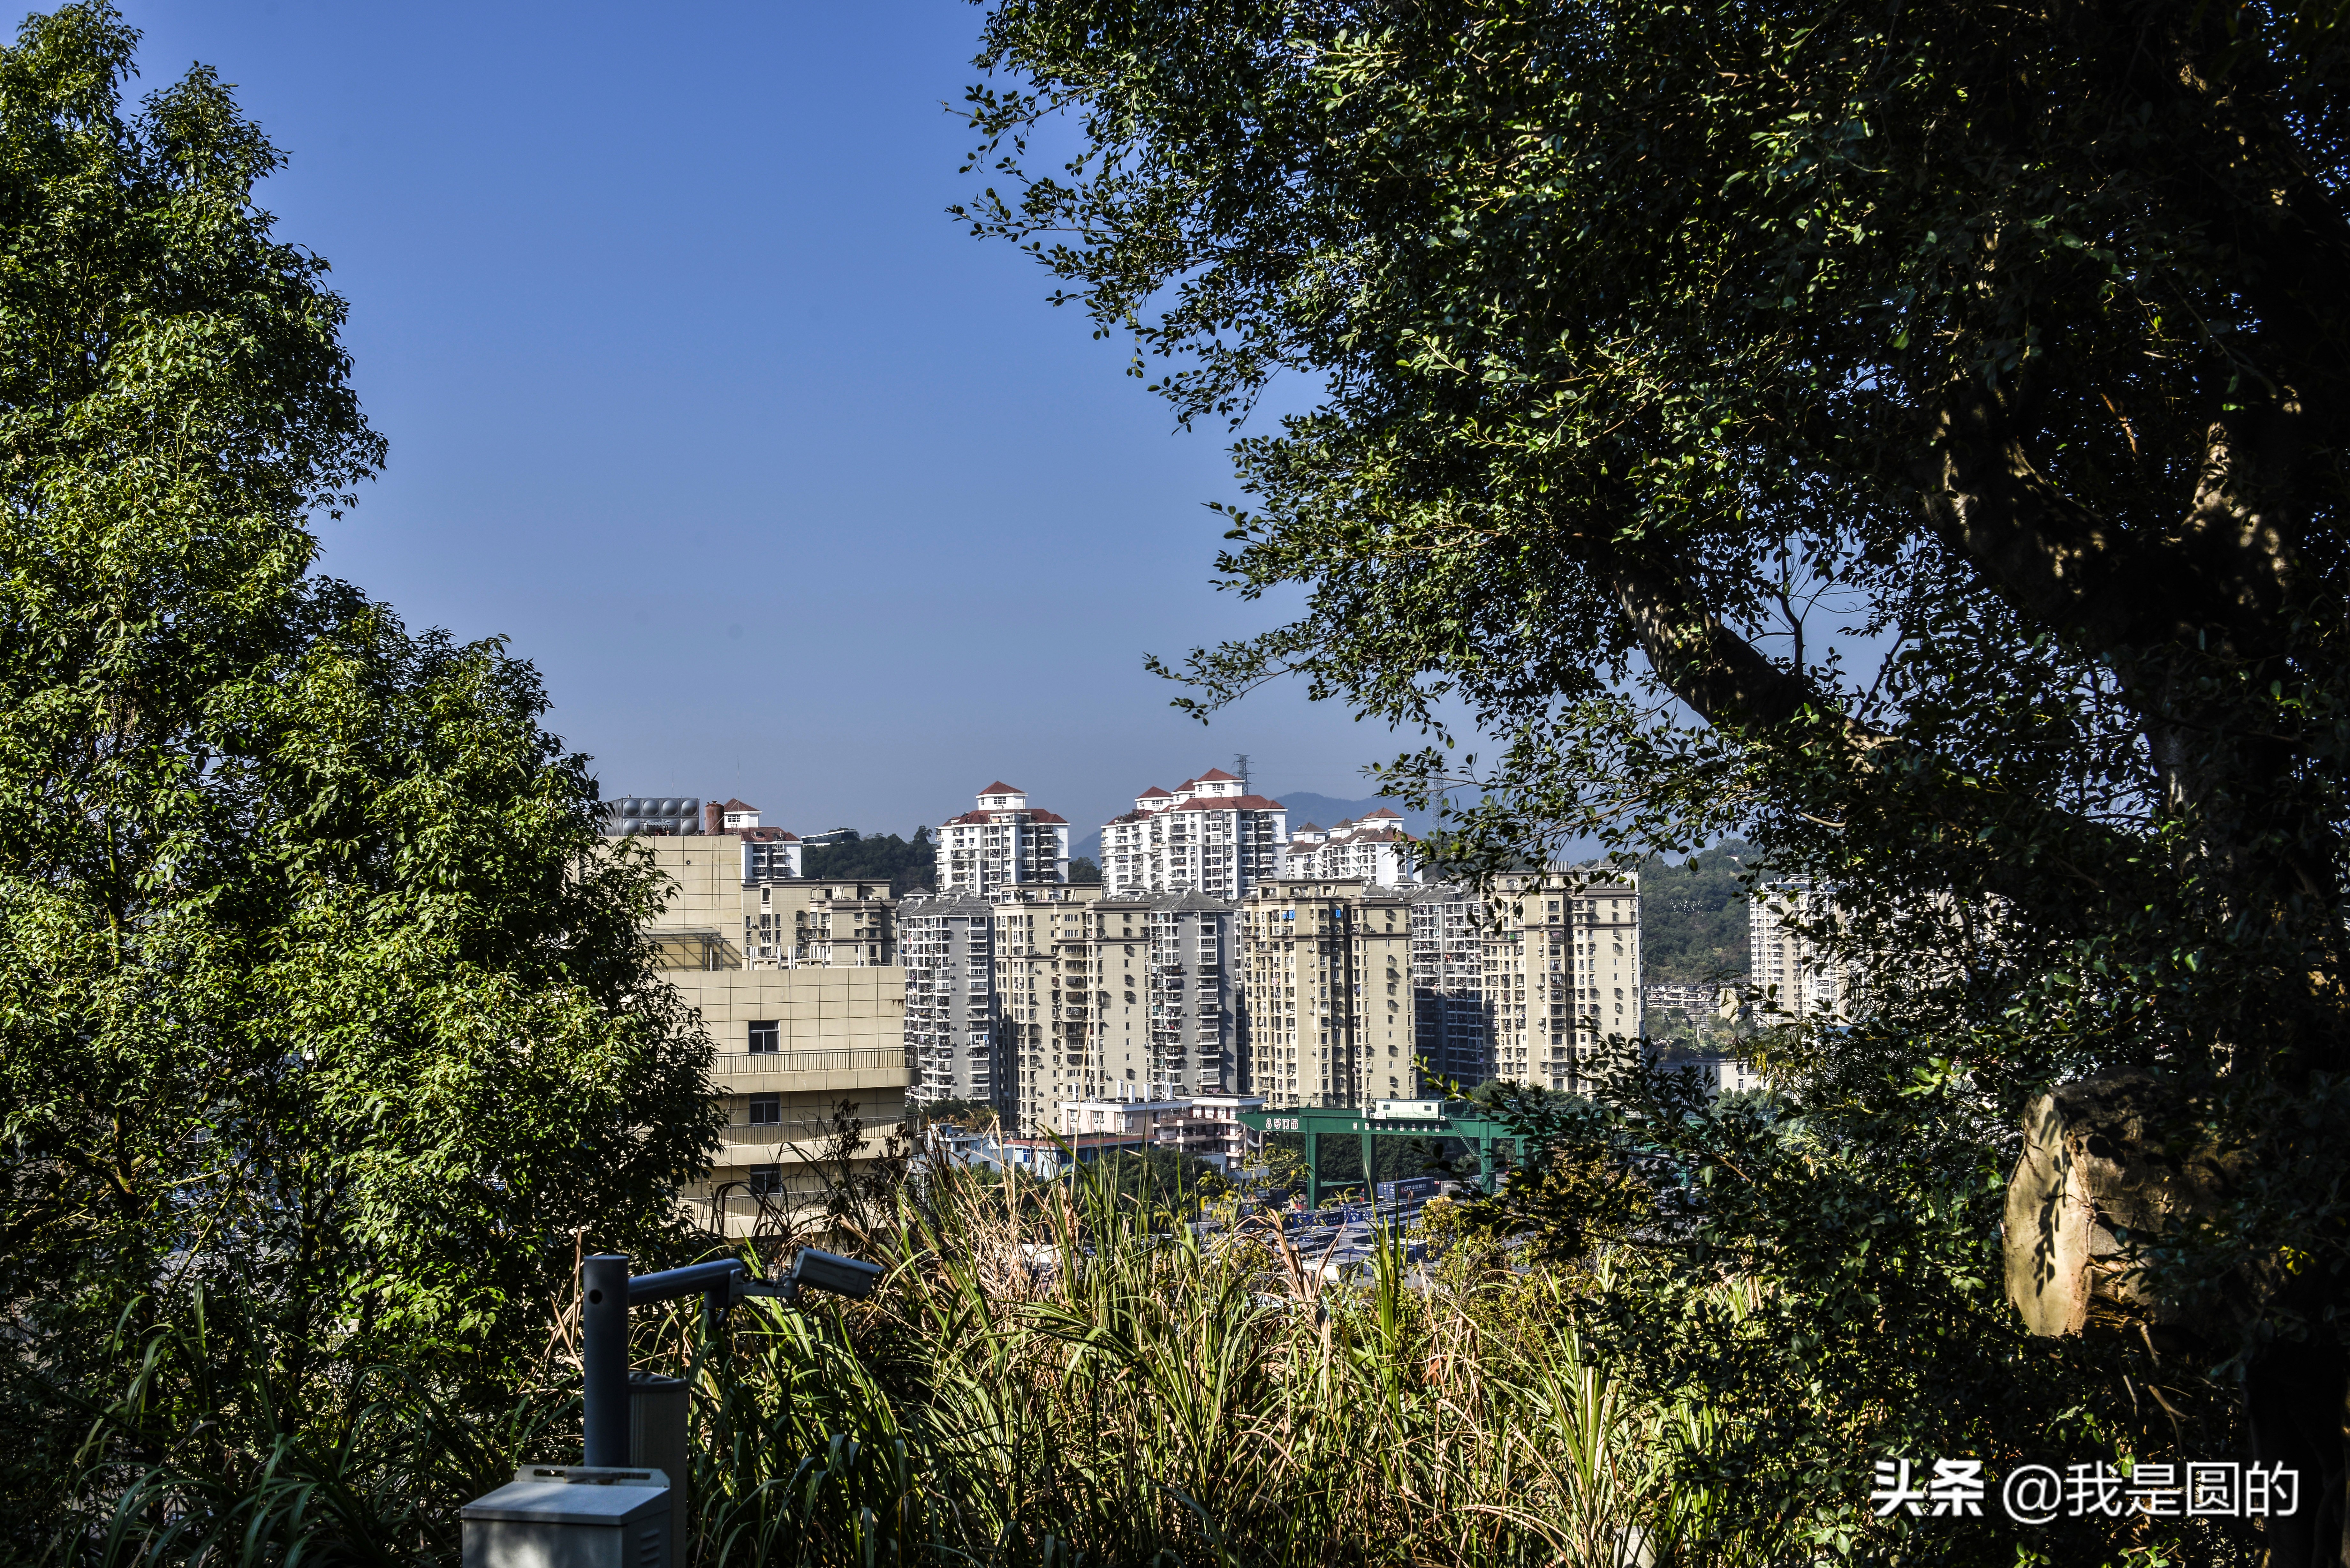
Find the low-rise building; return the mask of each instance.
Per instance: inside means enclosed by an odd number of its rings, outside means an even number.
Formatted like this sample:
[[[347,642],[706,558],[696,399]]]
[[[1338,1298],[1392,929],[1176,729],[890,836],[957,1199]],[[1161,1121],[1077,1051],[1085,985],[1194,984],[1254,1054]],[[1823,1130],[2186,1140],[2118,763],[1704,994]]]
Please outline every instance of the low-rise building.
[[[743,925],[745,955],[754,967],[868,967],[898,965],[895,907],[887,878],[835,877],[810,880],[761,881],[743,888]]]
[[[1678,1069],[1692,1075],[1709,1098],[1732,1093],[1759,1091],[1768,1086],[1765,1078],[1757,1064],[1748,1059],[1727,1056],[1707,1056],[1679,1064]]]
[[[749,897],[742,832],[723,829],[717,832],[669,831],[626,836],[641,845],[670,880],[672,895],[648,929],[665,978],[700,1014],[717,1048],[712,1076],[729,1108],[729,1130],[710,1177],[685,1195],[732,1233],[748,1232],[764,1207],[805,1208],[821,1200],[827,1181],[840,1176],[835,1137],[854,1123],[858,1141],[847,1162],[852,1168],[875,1159],[903,1122],[908,1077],[903,1042],[904,977],[894,966],[788,969],[752,966],[738,935]],[[641,812],[615,820],[683,822],[682,814]]]

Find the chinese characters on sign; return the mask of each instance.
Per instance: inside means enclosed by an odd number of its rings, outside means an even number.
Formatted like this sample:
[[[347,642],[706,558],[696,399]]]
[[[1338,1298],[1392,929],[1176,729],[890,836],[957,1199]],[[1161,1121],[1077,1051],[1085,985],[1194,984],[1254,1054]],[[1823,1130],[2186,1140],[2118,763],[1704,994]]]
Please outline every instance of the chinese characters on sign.
[[[2283,1466],[2193,1460],[2183,1465],[2139,1463],[2125,1475],[2100,1462],[2068,1465],[2064,1474],[2046,1465],[2030,1464],[2011,1471],[1998,1490],[2001,1506],[2011,1520],[2022,1524],[2044,1524],[2056,1519],[2136,1514],[2157,1517],[2293,1515],[2298,1507],[2298,1472]],[[1980,1460],[1932,1459],[1920,1466],[1908,1459],[1875,1461],[1876,1490],[1868,1497],[1877,1517],[1888,1517],[1900,1509],[1920,1516],[1981,1517],[1990,1482]]]

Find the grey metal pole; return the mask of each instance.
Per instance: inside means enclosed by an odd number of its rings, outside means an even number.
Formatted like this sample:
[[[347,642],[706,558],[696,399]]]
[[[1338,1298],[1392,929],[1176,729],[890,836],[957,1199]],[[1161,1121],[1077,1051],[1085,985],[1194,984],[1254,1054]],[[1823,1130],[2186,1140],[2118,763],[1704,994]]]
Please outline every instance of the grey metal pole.
[[[629,1463],[629,1260],[625,1255],[599,1254],[584,1258],[581,1268],[583,1297],[583,1375],[585,1410],[585,1464],[589,1467],[625,1467]]]

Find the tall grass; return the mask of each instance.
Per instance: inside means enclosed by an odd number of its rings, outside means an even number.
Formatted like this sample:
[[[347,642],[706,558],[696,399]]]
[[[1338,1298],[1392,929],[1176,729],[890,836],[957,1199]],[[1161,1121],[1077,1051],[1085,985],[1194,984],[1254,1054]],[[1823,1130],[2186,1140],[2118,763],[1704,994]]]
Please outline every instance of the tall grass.
[[[1358,1279],[1332,1280],[1273,1231],[1221,1232],[1211,1241],[1094,1183],[1024,1190],[949,1170],[832,1223],[891,1271],[873,1300],[847,1308],[745,1303],[723,1339],[699,1353],[691,1314],[643,1314],[638,1364],[693,1379],[698,1458],[691,1488],[696,1568],[781,1563],[1196,1564],[1737,1564],[1787,1561],[1779,1542],[1717,1533],[1718,1501],[1677,1481],[1710,1413],[1635,1401],[1561,1327],[1570,1277],[1513,1270],[1496,1250],[1463,1244],[1421,1273],[1391,1244]],[[140,1415],[157,1379],[192,1376],[202,1346],[155,1336],[115,1405],[93,1418],[84,1515],[54,1555],[90,1566],[455,1563],[457,1506],[509,1464],[574,1458],[577,1410],[554,1379],[495,1420],[452,1421],[419,1392],[352,1379],[349,1399],[303,1431],[152,1431]]]

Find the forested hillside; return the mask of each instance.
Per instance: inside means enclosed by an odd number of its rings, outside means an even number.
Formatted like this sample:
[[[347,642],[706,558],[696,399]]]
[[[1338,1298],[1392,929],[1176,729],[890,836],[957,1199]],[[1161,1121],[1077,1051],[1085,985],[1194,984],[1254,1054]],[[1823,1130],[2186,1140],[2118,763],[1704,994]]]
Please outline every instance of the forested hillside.
[[[893,835],[863,837],[852,842],[808,848],[803,855],[803,875],[809,879],[838,877],[889,878],[892,895],[902,896],[911,890],[931,888],[934,881],[935,845],[925,827],[919,827],[910,840]]]
[[[1730,839],[1676,866],[1659,855],[1642,864],[1642,946],[1644,983],[1713,983],[1745,973],[1749,966],[1745,894],[1738,877],[1755,852],[1742,840]]]

